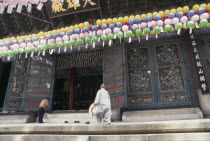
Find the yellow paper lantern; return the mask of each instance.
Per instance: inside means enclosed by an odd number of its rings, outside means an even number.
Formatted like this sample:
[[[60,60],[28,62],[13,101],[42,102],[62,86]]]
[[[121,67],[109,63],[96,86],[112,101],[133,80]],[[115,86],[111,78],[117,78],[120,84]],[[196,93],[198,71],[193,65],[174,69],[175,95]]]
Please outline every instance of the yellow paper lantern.
[[[176,30],[173,28],[172,27],[171,32],[174,32]]]
[[[146,36],[146,34],[144,33],[142,33],[142,36]]]
[[[147,16],[152,17],[152,13],[148,13]]]
[[[67,26],[64,31],[67,32],[69,29]]]
[[[183,11],[182,7],[178,7],[176,11],[178,12],[182,12]]]
[[[81,22],[79,25],[80,28],[83,28],[84,26],[83,22],[82,24]]]
[[[74,26],[70,26],[70,30],[73,30],[71,31],[75,30],[75,27]]]
[[[159,16],[160,14],[163,18],[164,15],[164,12],[163,11],[159,11]]]
[[[73,26],[76,28],[74,29],[79,29],[79,25],[77,24]]]
[[[128,18],[130,19],[134,19],[135,21],[135,19],[134,15],[132,15]]]
[[[140,18],[142,17],[140,15],[136,15],[135,18],[135,19]]]
[[[171,9],[171,13],[177,14],[175,13],[177,13],[176,9]]]
[[[134,38],[135,36],[135,34],[131,34],[133,35],[130,37]]]
[[[206,9],[207,5],[205,4],[201,4],[200,7],[201,7],[205,9]]]
[[[206,7],[208,11],[209,9],[210,11],[210,3],[208,3]]]
[[[209,22],[206,26],[207,28],[210,27],[210,23]]]
[[[59,34],[62,32],[61,29],[58,29],[57,32]]]
[[[53,32],[51,31],[48,32],[49,35],[53,35]]]
[[[89,27],[89,22],[85,21],[87,22],[84,22],[84,27]]]
[[[189,11],[189,7],[188,6],[184,6],[183,8],[183,12],[186,13]]]
[[[96,23],[98,25],[102,25],[102,20],[97,20]]]
[[[110,18],[108,18],[107,21],[108,24],[112,24],[113,22],[114,21]]]
[[[198,10],[200,6],[197,4],[193,6],[193,10],[196,11]]]
[[[164,16],[169,16],[167,15],[171,12],[169,10],[165,10],[164,12]]]
[[[145,20],[146,14],[142,14],[141,17],[142,20]]]
[[[113,18],[113,22],[115,25],[118,21],[118,19],[117,18]]]
[[[128,22],[129,18],[128,16],[125,16],[123,19],[124,22]]]
[[[155,35],[155,32],[154,31],[150,31],[150,35]]]
[[[107,20],[105,19],[103,19],[102,22],[102,24],[107,24]]]
[[[157,12],[153,12],[153,19],[158,13]]]
[[[121,17],[119,17],[118,20],[118,22],[123,22],[123,18]]]

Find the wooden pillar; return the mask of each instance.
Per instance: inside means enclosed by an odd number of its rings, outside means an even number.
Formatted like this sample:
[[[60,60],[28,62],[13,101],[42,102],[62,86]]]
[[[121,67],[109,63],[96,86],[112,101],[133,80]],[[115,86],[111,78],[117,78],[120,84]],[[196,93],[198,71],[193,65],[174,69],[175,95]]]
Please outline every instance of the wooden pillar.
[[[74,104],[74,96],[75,92],[74,92],[75,78],[75,70],[74,69],[70,69],[70,80],[69,95],[69,110],[73,110],[74,106],[73,108]]]

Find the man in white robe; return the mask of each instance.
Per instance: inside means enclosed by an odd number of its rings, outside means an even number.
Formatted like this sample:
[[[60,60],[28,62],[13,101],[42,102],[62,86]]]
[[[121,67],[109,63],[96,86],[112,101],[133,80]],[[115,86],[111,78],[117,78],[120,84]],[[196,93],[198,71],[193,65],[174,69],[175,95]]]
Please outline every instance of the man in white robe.
[[[111,116],[112,114],[111,109],[111,105],[110,96],[108,92],[108,91],[105,90],[105,85],[103,84],[102,83],[101,88],[97,93],[94,103],[100,107],[102,112],[102,114],[97,115],[96,118],[98,123],[101,123],[102,121],[103,118],[103,122],[108,122],[106,123],[111,124]]]

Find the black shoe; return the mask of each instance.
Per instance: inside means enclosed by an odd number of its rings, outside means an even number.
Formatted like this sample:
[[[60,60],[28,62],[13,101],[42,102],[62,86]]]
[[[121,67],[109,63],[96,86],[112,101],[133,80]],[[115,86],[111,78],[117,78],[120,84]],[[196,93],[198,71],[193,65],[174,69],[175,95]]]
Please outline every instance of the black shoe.
[[[41,123],[46,123],[44,122],[38,122]]]
[[[70,123],[67,121],[63,122],[66,123]]]

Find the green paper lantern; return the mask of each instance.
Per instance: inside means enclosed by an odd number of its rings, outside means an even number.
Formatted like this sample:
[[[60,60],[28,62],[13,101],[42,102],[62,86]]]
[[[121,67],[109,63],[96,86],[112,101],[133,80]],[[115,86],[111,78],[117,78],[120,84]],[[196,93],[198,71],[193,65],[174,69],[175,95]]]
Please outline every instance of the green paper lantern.
[[[46,45],[42,45],[44,46],[41,46],[40,50],[44,50],[48,49],[48,46]],[[49,47],[50,49],[50,46]]]
[[[95,36],[93,37],[92,38],[93,43],[94,42],[98,42],[98,38],[99,37]]]
[[[204,27],[207,25],[208,25],[208,20],[207,19],[204,19],[200,20],[200,25]]]
[[[146,28],[144,29],[143,30],[144,35],[145,34],[149,34],[150,32],[150,28]]]
[[[101,38],[102,41],[106,41],[108,39],[107,36],[108,35],[102,35]]]
[[[182,23],[177,23],[175,26],[176,29],[179,30],[177,29],[182,29],[183,27]]]
[[[114,37],[115,36],[111,33],[107,35],[108,40],[112,40]]]
[[[70,46],[70,42],[68,41],[64,41],[64,45],[65,47],[69,47]]]
[[[188,21],[187,24],[188,29],[189,28],[193,28],[195,25],[196,24],[192,21]]]
[[[141,29],[137,29],[135,32],[135,33],[137,36],[141,36],[142,34],[142,30]]]
[[[126,33],[126,37],[131,37],[133,33],[131,30],[128,30]]]
[[[55,49],[56,48],[56,44],[53,43],[49,45],[49,49]]]
[[[122,32],[118,32],[117,35],[117,37],[121,39],[121,37],[122,39],[124,34]]]
[[[91,43],[91,38],[90,37],[86,37],[85,40],[86,43]]]
[[[84,41],[81,39],[77,39],[77,44],[80,45],[84,44]]]
[[[26,47],[28,48],[25,48],[25,53],[30,53],[31,52],[30,48]]]
[[[57,45],[58,48],[62,48],[63,47],[63,43],[62,42],[58,42]]]
[[[36,48],[35,47],[31,47],[31,51],[34,52],[36,51]]]
[[[164,30],[168,32],[171,31],[172,27],[171,25],[166,25],[165,27],[164,25]]]
[[[72,45],[70,46],[75,45],[76,41],[74,40],[70,40],[70,45]]]
[[[161,31],[160,27],[156,26],[153,28],[153,29],[155,33],[159,33]]]

